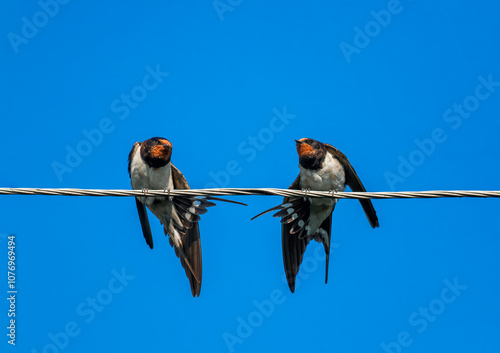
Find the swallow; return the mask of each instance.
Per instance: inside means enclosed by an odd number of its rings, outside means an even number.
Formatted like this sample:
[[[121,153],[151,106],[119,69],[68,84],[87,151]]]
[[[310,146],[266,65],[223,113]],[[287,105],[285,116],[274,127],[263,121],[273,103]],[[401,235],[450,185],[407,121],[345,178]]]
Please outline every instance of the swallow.
[[[202,260],[200,234],[198,222],[201,215],[207,212],[207,207],[216,206],[211,200],[216,200],[246,205],[238,202],[212,197],[183,196],[163,197],[140,197],[135,198],[143,234],[147,244],[153,250],[153,240],[146,207],[157,217],[163,226],[165,235],[169,237],[169,244],[175,248],[175,253],[179,258],[189,280],[193,297],[198,297],[201,291],[202,269]],[[128,170],[133,189],[169,190],[182,189],[190,189],[189,185],[184,176],[171,162],[172,146],[171,142],[164,138],[154,137],[142,142],[135,142],[128,158]]]
[[[286,277],[291,292],[295,292],[295,281],[308,243],[313,240],[323,244],[326,255],[325,284],[328,279],[328,273],[332,220],[332,214],[338,199],[332,198],[315,198],[303,196],[305,197],[285,197],[282,204],[265,211],[252,218],[252,220],[271,211],[278,210],[273,217],[281,217],[282,229],[282,245],[283,259]],[[295,140],[297,152],[299,157],[299,174],[288,189],[303,190],[306,196],[308,190],[344,192],[346,184],[353,192],[362,192],[366,191],[357,174],[345,155],[333,146],[308,138],[304,138],[299,140]],[[374,228],[379,226],[377,215],[370,199],[359,199],[370,225]]]

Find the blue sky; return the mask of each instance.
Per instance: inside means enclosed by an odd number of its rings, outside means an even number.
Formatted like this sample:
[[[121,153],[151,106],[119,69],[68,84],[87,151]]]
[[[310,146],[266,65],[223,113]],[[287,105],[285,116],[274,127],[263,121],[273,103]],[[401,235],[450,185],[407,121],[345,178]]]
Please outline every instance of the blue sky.
[[[332,144],[347,154],[368,191],[458,189],[499,190],[500,70],[499,5],[492,1],[276,1],[162,1],[109,3],[43,0],[26,2],[4,2],[1,14],[0,157],[3,163],[0,181],[2,187],[130,188],[126,158],[134,142],[159,135],[173,142],[173,162],[184,174],[192,187],[288,187],[299,171],[294,139],[309,137]],[[341,200],[334,213],[329,283],[324,285],[324,260],[321,245],[313,243],[308,247],[295,294],[291,294],[283,278],[280,223],[269,215],[250,222],[250,217],[280,202],[280,197],[233,197],[249,207],[220,203],[203,216],[200,224],[203,253],[203,283],[200,298],[191,297],[188,281],[158,222],[151,217],[155,246],[151,251],[143,240],[133,198],[0,196],[0,251],[3,297],[7,298],[7,234],[15,234],[17,259],[16,347],[7,343],[8,300],[2,300],[0,318],[2,352],[214,351],[227,352],[284,351],[373,352],[499,352],[500,320],[498,199],[375,200],[381,228],[371,229],[357,201]]]

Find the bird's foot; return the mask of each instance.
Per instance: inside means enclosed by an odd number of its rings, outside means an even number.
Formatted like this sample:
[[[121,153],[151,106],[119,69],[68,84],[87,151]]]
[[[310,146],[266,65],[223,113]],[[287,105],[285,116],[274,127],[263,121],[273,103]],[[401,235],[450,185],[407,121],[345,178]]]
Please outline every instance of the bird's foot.
[[[170,191],[172,190],[165,188],[164,189],[163,191],[167,193],[168,200],[171,201],[173,200],[173,196],[170,195]]]

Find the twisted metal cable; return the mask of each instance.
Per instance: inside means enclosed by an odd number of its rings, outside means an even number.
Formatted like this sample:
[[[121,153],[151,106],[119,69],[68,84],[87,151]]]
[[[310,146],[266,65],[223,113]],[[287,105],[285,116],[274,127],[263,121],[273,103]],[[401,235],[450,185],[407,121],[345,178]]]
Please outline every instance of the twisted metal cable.
[[[173,190],[128,190],[94,189],[58,188],[0,188],[0,195],[48,195],[71,196],[112,196],[119,197],[142,196],[222,196],[271,195],[294,197],[330,197],[346,199],[396,199],[419,198],[459,198],[463,197],[480,198],[500,198],[500,191],[460,190],[411,191],[397,192],[335,192],[306,190],[308,191],[273,188],[223,188],[201,189]]]

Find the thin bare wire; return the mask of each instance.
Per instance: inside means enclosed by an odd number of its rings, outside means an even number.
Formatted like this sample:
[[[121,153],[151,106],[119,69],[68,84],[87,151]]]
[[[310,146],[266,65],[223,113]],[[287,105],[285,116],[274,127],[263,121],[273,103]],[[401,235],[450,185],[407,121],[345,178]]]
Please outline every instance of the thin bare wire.
[[[225,188],[169,190],[128,190],[94,189],[58,188],[0,188],[0,195],[42,195],[75,196],[109,196],[120,197],[143,196],[141,197],[160,196],[170,197],[179,196],[224,196],[273,195],[291,197],[329,197],[348,199],[397,199],[420,198],[458,198],[462,197],[481,198],[500,198],[500,191],[460,190],[411,191],[397,192],[342,192],[320,191],[306,190],[308,191],[272,188]]]

